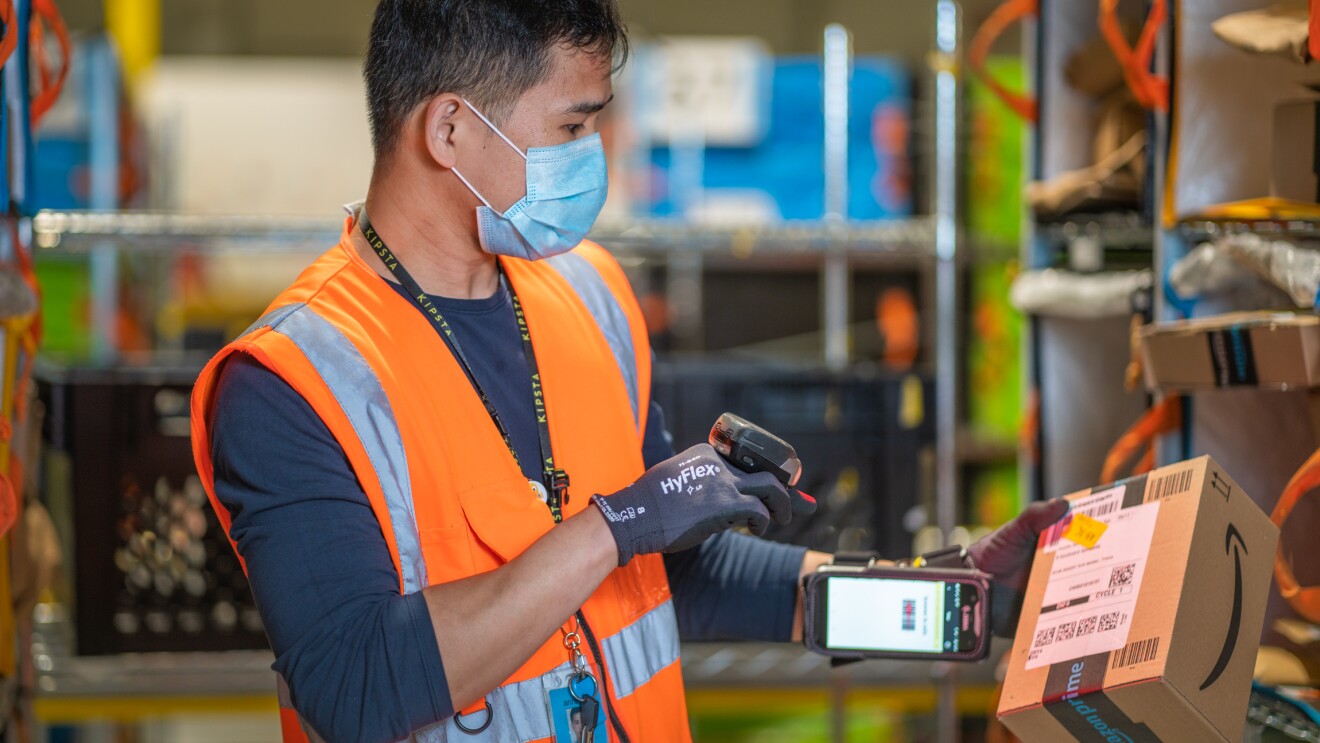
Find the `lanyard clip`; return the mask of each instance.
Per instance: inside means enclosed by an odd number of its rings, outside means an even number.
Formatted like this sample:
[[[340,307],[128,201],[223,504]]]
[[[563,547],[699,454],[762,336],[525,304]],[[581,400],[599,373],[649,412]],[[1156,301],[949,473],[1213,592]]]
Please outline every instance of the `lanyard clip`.
[[[564,502],[563,496],[569,488],[570,481],[568,473],[562,469],[547,469],[546,476],[551,491],[560,502]]]

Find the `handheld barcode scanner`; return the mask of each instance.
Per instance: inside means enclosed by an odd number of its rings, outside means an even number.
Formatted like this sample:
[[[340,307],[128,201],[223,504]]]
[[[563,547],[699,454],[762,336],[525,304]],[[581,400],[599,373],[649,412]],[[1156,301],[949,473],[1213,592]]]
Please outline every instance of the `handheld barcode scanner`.
[[[736,415],[726,412],[717,419],[709,435],[709,444],[731,464],[748,473],[770,472],[787,487],[795,487],[801,475],[801,463],[795,450],[791,445],[762,428]]]

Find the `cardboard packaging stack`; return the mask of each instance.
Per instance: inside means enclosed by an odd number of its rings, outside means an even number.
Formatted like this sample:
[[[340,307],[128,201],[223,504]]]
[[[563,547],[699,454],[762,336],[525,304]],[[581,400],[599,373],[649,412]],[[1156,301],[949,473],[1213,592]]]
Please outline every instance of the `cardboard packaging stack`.
[[[1209,456],[1158,468],[1149,474],[1067,496],[1072,502],[1072,515],[1041,536],[997,716],[1023,741],[1172,742],[1241,741],[1279,531],[1252,500]]]

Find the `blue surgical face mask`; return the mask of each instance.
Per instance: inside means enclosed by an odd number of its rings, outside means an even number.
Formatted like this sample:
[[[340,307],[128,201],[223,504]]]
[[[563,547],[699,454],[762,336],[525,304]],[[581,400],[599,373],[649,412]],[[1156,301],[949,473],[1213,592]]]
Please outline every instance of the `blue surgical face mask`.
[[[570,251],[581,242],[593,225],[605,203],[608,189],[605,154],[599,133],[557,146],[530,148],[524,153],[468,101],[472,111],[507,144],[526,161],[526,195],[501,215],[486,198],[454,167],[453,172],[484,205],[477,208],[479,240],[482,247],[487,253],[533,260],[543,259]]]

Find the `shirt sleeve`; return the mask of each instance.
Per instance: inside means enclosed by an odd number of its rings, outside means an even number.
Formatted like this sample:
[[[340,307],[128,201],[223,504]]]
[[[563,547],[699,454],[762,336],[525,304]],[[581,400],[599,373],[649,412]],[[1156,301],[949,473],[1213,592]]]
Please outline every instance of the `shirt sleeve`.
[[[644,464],[648,469],[676,455],[672,437],[666,426],[663,410],[657,402],[651,400],[644,435],[642,451]]]
[[[681,637],[688,641],[746,640],[790,642],[798,595],[797,581],[807,548],[796,545],[777,543],[736,532],[726,531],[713,536],[695,548],[664,556]]]
[[[454,712],[435,635],[422,592],[400,596],[398,576],[379,525],[341,447],[310,405],[282,379],[249,357],[238,354],[222,368],[212,430],[212,454],[217,498],[233,517],[230,532],[246,562],[249,581],[276,658],[273,668],[287,681],[294,705],[306,722],[328,740],[400,740],[420,728],[451,716]]]
[[[797,582],[806,548],[773,542],[734,532],[721,532],[695,548],[663,556],[681,635],[686,640],[696,641],[733,639],[788,642],[791,636],[798,595]],[[652,400],[643,443],[643,459],[648,468],[674,456],[674,443],[665,425],[663,410]]]

